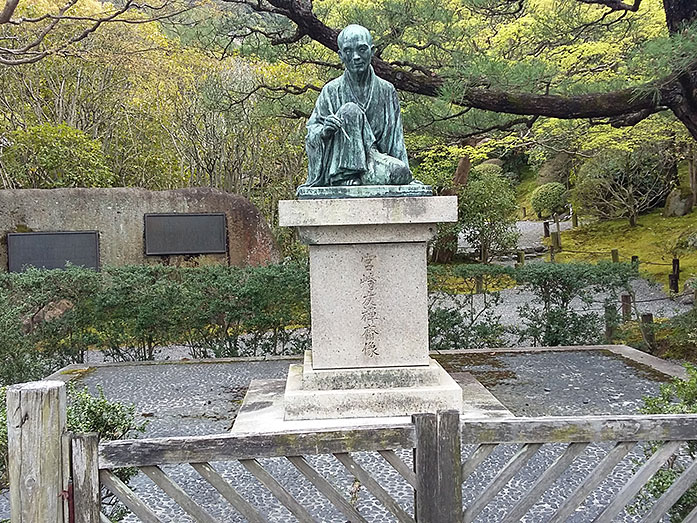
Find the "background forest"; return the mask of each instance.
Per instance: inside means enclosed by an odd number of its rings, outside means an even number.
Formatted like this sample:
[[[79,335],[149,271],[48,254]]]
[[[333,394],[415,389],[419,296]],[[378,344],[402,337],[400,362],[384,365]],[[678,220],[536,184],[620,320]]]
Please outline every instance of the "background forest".
[[[372,29],[377,50],[374,68],[400,89],[409,154],[415,174],[441,193],[461,192],[472,169],[472,203],[500,196],[492,205],[515,217],[515,208],[504,186],[559,184],[556,196],[536,197],[539,217],[557,212],[570,200],[581,215],[603,219],[623,217],[633,226],[639,214],[661,205],[674,186],[697,194],[692,147],[697,110],[693,81],[697,43],[694,30],[695,7],[685,0],[636,0],[632,5],[613,0],[433,0],[357,2],[353,0],[305,2],[282,0],[185,3],[169,0],[159,4],[103,3],[93,0],[43,0],[28,2],[8,0],[0,16],[0,175],[3,188],[138,186],[155,189],[208,185],[250,197],[274,227],[276,200],[291,197],[305,176],[304,125],[321,85],[342,72],[335,45],[336,30],[349,23],[360,23]],[[505,228],[493,239],[482,238],[477,231],[506,217],[482,218],[483,208],[470,217],[483,262],[497,249],[511,245]],[[454,231],[443,231],[441,239],[452,241]],[[494,167],[483,169],[477,165],[493,161]]]

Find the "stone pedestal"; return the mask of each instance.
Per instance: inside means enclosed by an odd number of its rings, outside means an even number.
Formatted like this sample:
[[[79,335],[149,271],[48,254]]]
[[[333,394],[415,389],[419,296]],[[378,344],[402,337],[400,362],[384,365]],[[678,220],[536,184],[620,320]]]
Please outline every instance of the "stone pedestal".
[[[312,325],[312,350],[303,365],[291,366],[285,392],[285,420],[324,419],[347,417],[402,416],[412,413],[460,408],[462,404],[462,389],[428,355],[428,303],[426,267],[427,243],[435,234],[437,222],[453,222],[457,220],[457,197],[419,197],[312,199],[279,202],[279,225],[298,227],[301,240],[309,245]]]

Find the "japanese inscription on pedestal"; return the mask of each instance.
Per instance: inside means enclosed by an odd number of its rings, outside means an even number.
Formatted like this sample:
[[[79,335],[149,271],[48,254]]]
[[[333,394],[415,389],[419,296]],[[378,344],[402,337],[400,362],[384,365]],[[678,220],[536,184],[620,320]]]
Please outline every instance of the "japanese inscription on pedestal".
[[[370,357],[374,357],[378,355],[378,339],[379,333],[376,326],[377,320],[376,283],[374,262],[377,256],[370,254],[364,254],[361,259],[364,267],[364,273],[360,282],[363,291],[362,300],[361,320],[363,327],[363,353]]]

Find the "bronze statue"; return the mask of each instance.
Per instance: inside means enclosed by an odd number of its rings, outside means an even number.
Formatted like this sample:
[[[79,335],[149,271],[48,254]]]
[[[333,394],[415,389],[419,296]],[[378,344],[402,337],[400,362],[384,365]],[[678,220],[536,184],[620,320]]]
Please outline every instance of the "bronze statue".
[[[329,82],[323,87],[307,125],[306,149],[309,162],[309,172],[305,187],[316,187],[358,185],[403,185],[414,181],[407,160],[398,96],[394,86],[376,75],[370,63],[375,51],[371,35],[367,29],[358,25],[349,25],[337,36],[338,53],[345,67],[344,75]]]

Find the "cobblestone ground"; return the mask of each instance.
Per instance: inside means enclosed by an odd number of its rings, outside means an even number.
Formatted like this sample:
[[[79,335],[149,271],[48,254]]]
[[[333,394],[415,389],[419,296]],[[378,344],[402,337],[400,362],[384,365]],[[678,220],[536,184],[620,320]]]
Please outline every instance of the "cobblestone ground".
[[[635,414],[643,395],[656,393],[667,377],[649,368],[604,351],[572,351],[568,352],[459,354],[439,355],[438,359],[451,372],[470,371],[517,416],[615,414]],[[78,380],[93,390],[102,385],[108,398],[135,403],[138,412],[150,420],[146,436],[198,435],[228,431],[251,378],[285,378],[289,361],[206,363],[168,363],[156,365],[117,365],[98,368]],[[261,462],[318,521],[345,521],[303,477],[284,459],[274,459]],[[591,444],[522,521],[544,522],[564,497],[607,452],[607,446]],[[499,522],[502,516],[561,451],[560,445],[543,448],[489,505],[476,521]],[[361,486],[357,491],[351,478],[332,456],[309,457],[309,462],[343,493],[353,498],[371,522],[393,521],[392,517]],[[249,473],[238,464],[216,463],[214,467],[273,522],[295,521],[292,515],[271,497]],[[241,517],[221,502],[220,496],[187,465],[166,467],[166,471],[221,522],[243,521]],[[622,462],[570,521],[577,522],[591,521],[604,503],[611,499],[635,468],[635,460],[642,456],[640,450]],[[377,454],[361,453],[355,456],[408,512],[413,510],[413,494],[407,484]],[[465,504],[475,499],[493,476],[517,450],[515,445],[498,449],[462,486]],[[185,523],[192,521],[164,497],[146,477],[139,475],[131,482],[140,497],[153,507],[164,522]],[[624,513],[617,521],[638,521],[641,517]],[[401,458],[411,466],[411,451],[401,451]],[[7,517],[7,503],[0,507],[0,517]],[[464,445],[463,457],[472,452],[473,446]],[[125,522],[137,521],[127,516]]]

